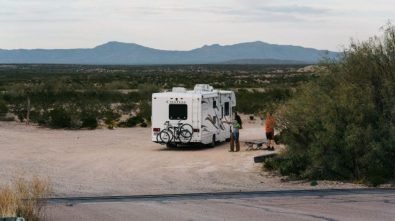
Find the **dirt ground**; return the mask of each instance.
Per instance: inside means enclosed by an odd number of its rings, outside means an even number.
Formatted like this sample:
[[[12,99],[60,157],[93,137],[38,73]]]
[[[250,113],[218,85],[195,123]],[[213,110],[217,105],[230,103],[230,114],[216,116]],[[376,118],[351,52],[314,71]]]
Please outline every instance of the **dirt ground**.
[[[289,189],[331,188],[353,188],[357,185],[338,182],[321,181],[318,186],[312,187],[306,182],[283,182],[282,178],[262,171],[262,165],[253,163],[253,157],[262,154],[267,151],[245,151],[244,145],[241,152],[233,153],[228,152],[228,144],[222,144],[214,148],[200,147],[168,150],[164,146],[150,142],[150,128],[117,128],[113,130],[104,129],[90,130],[55,130],[34,126],[26,126],[22,124],[13,122],[0,122],[0,185],[9,183],[12,178],[19,176],[30,176],[34,175],[50,178],[53,184],[56,196],[78,196],[152,194],[227,191],[239,191]],[[241,140],[260,139],[265,137],[260,120],[249,122],[245,119],[243,128],[240,133]]]

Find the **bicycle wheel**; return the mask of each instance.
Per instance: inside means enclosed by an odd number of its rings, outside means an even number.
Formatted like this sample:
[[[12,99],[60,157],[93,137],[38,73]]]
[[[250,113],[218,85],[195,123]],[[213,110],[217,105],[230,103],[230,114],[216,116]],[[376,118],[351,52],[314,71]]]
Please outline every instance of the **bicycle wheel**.
[[[157,143],[163,144],[164,143],[161,138],[161,132],[160,132],[156,135],[156,139]]]
[[[181,130],[183,131],[180,131],[179,137],[178,137],[181,142],[185,144],[190,142],[192,138],[192,133],[190,131],[186,130]]]
[[[160,137],[161,132],[160,132],[156,135],[156,139],[157,143],[163,143]]]
[[[192,125],[188,124],[183,124],[179,129],[180,132],[186,130],[190,132],[192,136],[193,132],[193,128]]]
[[[158,142],[162,143],[166,143],[166,144],[171,142],[171,136],[168,131],[164,130],[162,130],[157,136],[157,138]]]
[[[167,143],[173,142],[175,140],[175,136],[172,130],[170,129],[166,129],[163,131],[167,131],[166,132],[169,136],[169,142]]]

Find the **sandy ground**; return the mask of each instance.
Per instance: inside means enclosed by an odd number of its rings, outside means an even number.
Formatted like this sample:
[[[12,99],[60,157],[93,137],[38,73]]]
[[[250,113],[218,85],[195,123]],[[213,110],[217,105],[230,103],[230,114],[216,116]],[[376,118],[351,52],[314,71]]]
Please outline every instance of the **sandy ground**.
[[[261,171],[262,164],[253,164],[253,157],[266,151],[244,151],[245,147],[238,153],[228,153],[228,144],[223,144],[213,148],[192,148],[171,150],[150,141],[150,128],[146,128],[81,130],[77,131],[67,130],[54,130],[32,126],[27,126],[13,122],[0,122],[0,185],[8,183],[13,177],[23,175],[35,175],[51,178],[56,196],[72,196],[119,195],[177,193],[223,191],[238,191],[284,189],[317,188],[353,188],[355,185],[338,182],[319,182],[319,186],[311,187],[309,183],[299,182],[282,182],[281,178]],[[264,138],[264,132],[259,122],[249,123],[245,120],[244,129],[241,130],[241,140],[258,139]]]

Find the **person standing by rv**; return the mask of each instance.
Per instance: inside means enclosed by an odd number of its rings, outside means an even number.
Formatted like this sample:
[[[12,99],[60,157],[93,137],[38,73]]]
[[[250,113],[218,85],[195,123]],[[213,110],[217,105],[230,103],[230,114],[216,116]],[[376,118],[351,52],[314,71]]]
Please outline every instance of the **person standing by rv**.
[[[240,117],[236,112],[235,114],[235,119],[232,126],[233,130],[232,137],[233,135],[233,141],[231,138],[231,147],[230,151],[233,152],[234,150],[234,146],[236,146],[236,152],[240,151],[239,131],[241,128],[242,130],[242,122]]]
[[[274,150],[274,145],[273,147],[272,143],[274,139],[274,127],[276,122],[274,116],[273,117],[272,112],[268,112],[265,121],[265,126],[264,124],[266,135],[266,137],[268,141],[268,150]]]
[[[238,129],[242,129],[242,122],[240,117],[237,113],[236,111],[235,116],[235,120],[240,124],[240,128]]]

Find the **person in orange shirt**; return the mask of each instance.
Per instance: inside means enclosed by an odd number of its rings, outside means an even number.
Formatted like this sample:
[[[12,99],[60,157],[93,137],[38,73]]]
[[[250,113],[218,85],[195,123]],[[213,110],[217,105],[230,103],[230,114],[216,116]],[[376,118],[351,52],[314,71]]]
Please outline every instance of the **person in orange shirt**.
[[[274,117],[271,112],[268,112],[266,117],[264,126],[266,134],[266,135],[268,142],[268,150],[274,150],[274,145],[273,147],[272,143],[274,139],[274,127],[276,122]]]

